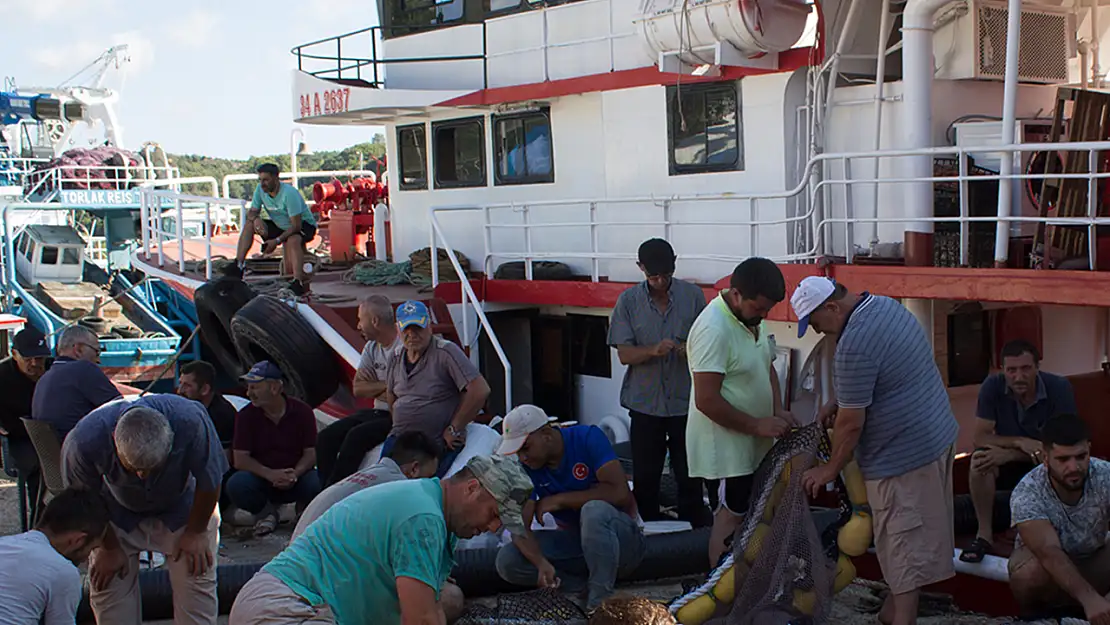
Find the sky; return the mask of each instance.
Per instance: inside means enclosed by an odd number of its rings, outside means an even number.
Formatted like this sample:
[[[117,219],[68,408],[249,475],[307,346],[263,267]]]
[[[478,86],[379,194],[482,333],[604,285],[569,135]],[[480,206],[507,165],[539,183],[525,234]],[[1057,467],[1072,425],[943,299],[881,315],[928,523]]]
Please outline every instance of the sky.
[[[0,77],[14,77],[16,85],[55,87],[90,63],[113,44],[128,43],[131,62],[123,64],[125,74],[110,67],[104,85],[120,91],[118,110],[125,148],[136,149],[145,141],[157,141],[169,152],[235,158],[289,152],[293,127],[302,128],[309,150],[331,150],[370,140],[381,127],[330,127],[293,123],[292,71],[297,63],[290,51],[293,46],[378,24],[375,0],[0,0]],[[343,51],[369,56],[369,51]]]

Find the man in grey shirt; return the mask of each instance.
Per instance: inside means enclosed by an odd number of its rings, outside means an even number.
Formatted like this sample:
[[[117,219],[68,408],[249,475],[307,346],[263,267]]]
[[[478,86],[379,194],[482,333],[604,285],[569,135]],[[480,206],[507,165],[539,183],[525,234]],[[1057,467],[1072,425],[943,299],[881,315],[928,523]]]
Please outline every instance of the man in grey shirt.
[[[436,475],[442,478],[464,446],[466,426],[474,420],[485,404],[490,392],[489,385],[476,367],[457,345],[433,334],[430,314],[424,303],[416,301],[405,301],[396,310],[397,326],[401,334],[404,347],[394,356],[389,369],[386,394],[393,420],[393,428],[380,453],[386,457],[397,435],[410,431],[420,431],[441,445],[440,463]]]
[[[653,238],[642,243],[638,251],[638,266],[647,279],[621,293],[611,315],[608,344],[616,348],[620,362],[627,366],[623,380],[620,399],[630,415],[634,494],[640,514],[645,521],[662,520],[659,498],[660,480],[668,450],[678,487],[678,517],[698,528],[713,523],[703,498],[703,480],[689,477],[686,453],[686,426],[691,387],[691,377],[686,359],[685,342],[692,325],[707,303],[701,287],[674,278],[676,256],[671,245],[663,239]]]
[[[1011,494],[1011,519],[1018,532],[1015,548],[1008,562],[1009,581],[1014,595],[1026,611],[1052,616],[1051,611],[1081,605],[1089,622],[1096,625],[1110,624],[1110,548],[1107,544],[1107,529],[1110,524],[1110,462],[1090,457],[1090,432],[1083,420],[1074,414],[1061,414],[1047,420],[1041,432],[1043,462],[1025,476]]]
[[[141,614],[137,580],[139,552],[149,550],[168,554],[167,565],[174,592],[175,625],[212,625],[218,614],[215,566],[220,518],[217,507],[222,477],[229,467],[218,435],[202,404],[176,395],[149,395],[132,401],[121,399],[102,406],[81,420],[66,439],[62,451],[62,471],[66,486],[102,493],[112,518],[102,546],[90,555],[91,606],[97,622],[118,625],[140,625]]]

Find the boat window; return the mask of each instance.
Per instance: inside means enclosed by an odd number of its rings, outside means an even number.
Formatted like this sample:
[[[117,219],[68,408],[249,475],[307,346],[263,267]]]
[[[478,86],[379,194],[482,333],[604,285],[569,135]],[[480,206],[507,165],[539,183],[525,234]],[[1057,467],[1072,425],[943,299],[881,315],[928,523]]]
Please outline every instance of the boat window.
[[[45,265],[54,265],[58,263],[59,252],[57,246],[43,246],[41,257],[40,264]]]
[[[426,130],[423,124],[401,127],[397,129],[400,180],[399,188],[403,190],[427,189],[427,151]]]
[[[393,27],[413,27],[412,32],[419,32],[443,24],[458,20],[463,17],[465,0],[395,0],[395,9],[391,21]]]
[[[65,247],[63,250],[62,263],[66,265],[77,265],[80,261],[80,255],[79,248],[73,247]]]
[[[496,163],[495,176],[495,184],[502,185],[554,182],[554,171],[550,116],[548,108],[544,110],[494,117],[494,146]]]
[[[484,125],[482,117],[436,123],[432,125],[435,186],[440,188],[485,186],[486,181],[484,145]]]
[[[26,233],[22,233],[19,237],[18,247],[18,251],[26,257],[27,257],[27,253],[29,237]]]
[[[33,260],[36,247],[35,241],[29,237],[27,237],[27,246],[24,255],[29,262]]]
[[[669,166],[671,175],[675,175],[721,171],[738,171],[744,168],[742,149],[742,125],[737,82],[674,86],[668,88],[667,104],[668,108]]]

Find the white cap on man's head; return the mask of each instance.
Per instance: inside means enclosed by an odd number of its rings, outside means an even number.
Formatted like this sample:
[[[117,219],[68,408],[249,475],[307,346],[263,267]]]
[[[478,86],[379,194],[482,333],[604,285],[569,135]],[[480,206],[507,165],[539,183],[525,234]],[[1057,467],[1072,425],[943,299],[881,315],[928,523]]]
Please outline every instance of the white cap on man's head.
[[[798,338],[802,338],[806,334],[809,324],[809,315],[819,307],[835,292],[836,286],[835,281],[829,278],[817,276],[810,276],[802,280],[791,297],[791,305],[794,312],[799,321]]]
[[[556,419],[547,415],[543,409],[531,404],[524,404],[514,408],[505,416],[502,427],[502,439],[498,452],[503,455],[510,455],[518,452],[529,435]]]

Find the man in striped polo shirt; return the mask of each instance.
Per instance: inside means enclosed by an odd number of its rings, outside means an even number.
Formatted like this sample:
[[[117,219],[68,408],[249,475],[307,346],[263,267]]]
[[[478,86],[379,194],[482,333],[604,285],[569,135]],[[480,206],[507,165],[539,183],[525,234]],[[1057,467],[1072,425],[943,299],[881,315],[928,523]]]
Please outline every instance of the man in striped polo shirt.
[[[943,381],[936,367],[932,347],[920,323],[896,299],[853,292],[825,277],[804,278],[790,300],[799,321],[799,338],[810,328],[837,337],[834,367],[835,400],[823,408],[819,417],[834,429],[832,457],[828,463],[809,470],[803,478],[803,485],[813,497],[855,456],[863,474],[873,517],[875,544],[881,569],[891,591],[878,617],[886,625],[908,625],[916,622],[920,588],[953,577],[954,536],[951,473],[958,428]]]

